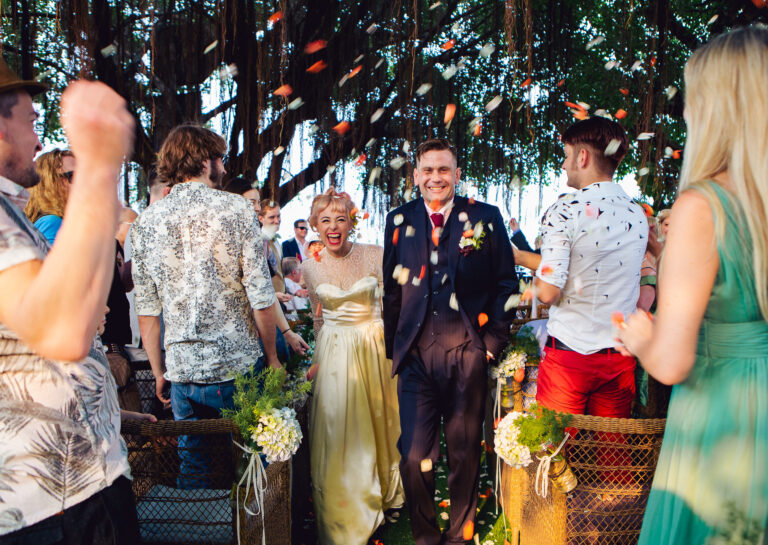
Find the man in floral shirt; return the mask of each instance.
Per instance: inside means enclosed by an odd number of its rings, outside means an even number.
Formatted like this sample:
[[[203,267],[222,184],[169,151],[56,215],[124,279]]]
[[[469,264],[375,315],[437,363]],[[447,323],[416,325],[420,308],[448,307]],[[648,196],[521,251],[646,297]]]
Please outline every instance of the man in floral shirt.
[[[53,543],[100,544],[104,543],[135,544],[139,538],[125,446],[120,436],[120,417],[116,388],[103,352],[92,345],[97,326],[103,317],[114,266],[114,243],[118,213],[117,184],[123,160],[132,148],[134,123],[121,98],[102,83],[74,82],[62,95],[62,122],[79,167],[72,181],[65,217],[53,250],[22,213],[30,188],[38,182],[33,158],[42,149],[34,129],[37,116],[31,97],[46,88],[39,83],[20,80],[0,59],[0,543],[43,545]]]
[[[272,367],[281,367],[275,352],[275,322],[273,305],[277,304],[265,258],[257,216],[250,202],[238,195],[218,190],[224,171],[222,159],[226,151],[224,139],[212,132],[197,125],[183,125],[172,130],[160,149],[157,166],[158,176],[172,188],[167,197],[150,207],[134,222],[131,231],[135,301],[142,337],[156,381],[156,394],[165,404],[170,400],[176,421],[219,417],[221,408],[233,408],[234,375],[250,372],[262,354],[258,336],[263,340],[266,363]],[[178,484],[185,487],[207,486],[208,458],[185,450],[202,444],[202,438],[187,436],[179,439],[182,475]],[[162,357],[159,336],[161,311],[165,327],[165,363]],[[163,391],[168,380],[171,384],[170,397]]]

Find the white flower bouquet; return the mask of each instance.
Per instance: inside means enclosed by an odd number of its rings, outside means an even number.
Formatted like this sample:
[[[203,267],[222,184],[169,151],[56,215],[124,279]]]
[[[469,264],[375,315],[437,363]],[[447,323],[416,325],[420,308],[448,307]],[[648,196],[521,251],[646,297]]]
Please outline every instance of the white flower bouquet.
[[[259,416],[257,425],[252,427],[251,440],[256,444],[268,463],[288,461],[297,451],[303,437],[294,409],[288,407],[281,409],[272,409],[269,413],[264,413]]]
[[[527,360],[527,354],[522,350],[517,349],[506,351],[503,356],[498,365],[490,367],[489,372],[492,379],[505,379],[513,376],[517,382],[522,382],[524,375],[524,371]]]
[[[516,422],[519,417],[523,416],[523,413],[512,411],[505,416],[499,423],[495,433],[494,444],[494,449],[498,456],[508,464],[514,468],[518,468],[527,467],[532,461],[531,453],[529,448],[518,441],[520,429]]]

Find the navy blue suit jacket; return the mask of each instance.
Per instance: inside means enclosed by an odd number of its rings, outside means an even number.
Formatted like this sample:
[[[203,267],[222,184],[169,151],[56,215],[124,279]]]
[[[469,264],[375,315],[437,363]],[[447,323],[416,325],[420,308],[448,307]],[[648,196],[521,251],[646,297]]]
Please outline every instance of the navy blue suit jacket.
[[[451,223],[447,242],[450,267],[448,280],[457,299],[461,315],[473,344],[484,353],[488,351],[498,356],[509,340],[509,329],[515,309],[504,312],[504,306],[511,295],[519,292],[519,285],[515,271],[513,253],[504,222],[497,207],[479,202],[470,202],[465,198],[457,196],[447,221]],[[414,343],[423,325],[427,311],[429,283],[425,280],[415,287],[411,278],[419,275],[422,266],[428,266],[431,252],[434,248],[427,230],[431,229],[423,199],[416,199],[390,212],[386,219],[383,265],[384,294],[383,299],[383,315],[387,356],[393,360],[393,376],[398,373],[406,355]],[[465,256],[459,254],[459,243],[464,227],[458,216],[466,213],[472,226],[482,220],[486,234],[481,248],[470,252]],[[401,286],[393,276],[393,271],[398,264],[411,270],[408,282]],[[477,317],[482,313],[488,314],[489,322],[480,328]],[[401,215],[403,222],[398,226],[394,225],[394,218]],[[393,242],[395,229],[399,229],[397,246]],[[408,226],[413,227],[413,236],[407,236]]]
[[[282,242],[282,253],[283,257],[297,257],[301,263],[302,260],[301,255],[298,244],[297,239],[293,238]]]

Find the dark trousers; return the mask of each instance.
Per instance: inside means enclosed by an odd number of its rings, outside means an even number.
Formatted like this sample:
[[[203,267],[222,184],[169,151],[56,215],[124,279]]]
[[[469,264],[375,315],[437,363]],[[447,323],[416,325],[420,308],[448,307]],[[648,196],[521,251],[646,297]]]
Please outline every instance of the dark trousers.
[[[398,445],[401,455],[400,469],[411,519],[413,535],[417,545],[436,545],[444,543],[464,543],[463,536],[465,529],[474,528],[480,468],[482,429],[487,383],[487,368],[484,353],[467,342],[458,347],[447,350],[436,344],[426,347],[415,346],[409,353],[398,378],[398,391],[401,426],[401,435]],[[435,500],[435,476],[434,471],[440,448],[441,420],[446,441],[449,468],[450,526],[443,537],[436,523]]]
[[[129,480],[120,476],[112,485],[78,504],[67,509],[61,513],[50,517],[30,526],[4,536],[0,536],[0,545],[134,545],[140,542],[136,510]]]

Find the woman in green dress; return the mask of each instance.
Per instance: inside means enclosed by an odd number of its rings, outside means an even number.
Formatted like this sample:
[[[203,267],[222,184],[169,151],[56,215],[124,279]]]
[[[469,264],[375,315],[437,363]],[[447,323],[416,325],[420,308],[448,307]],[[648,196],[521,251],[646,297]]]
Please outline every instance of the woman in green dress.
[[[659,279],[659,299],[655,321],[641,311],[631,316],[619,333],[622,349],[635,354],[650,375],[667,384],[674,384],[664,439],[640,537],[640,545],[766,544],[766,523],[768,519],[768,274],[768,34],[767,28],[748,27],[718,37],[694,53],[685,69],[687,138],[680,184],[680,195],[672,209],[671,222]]]

